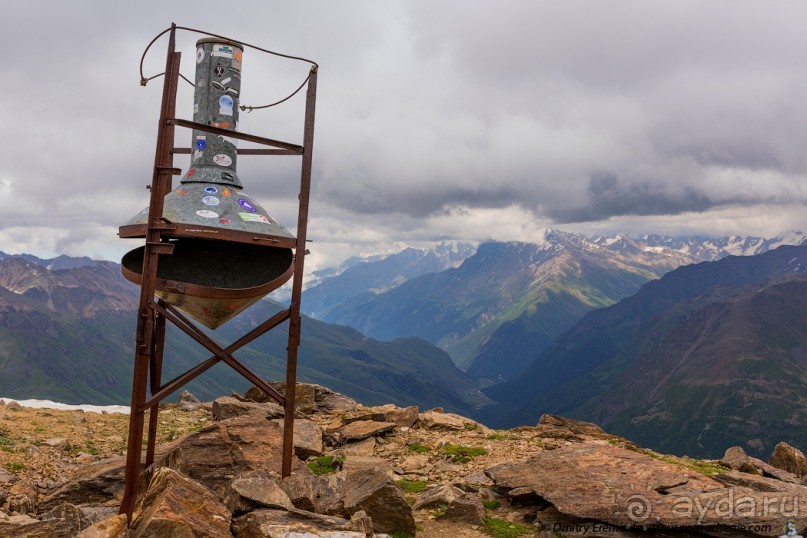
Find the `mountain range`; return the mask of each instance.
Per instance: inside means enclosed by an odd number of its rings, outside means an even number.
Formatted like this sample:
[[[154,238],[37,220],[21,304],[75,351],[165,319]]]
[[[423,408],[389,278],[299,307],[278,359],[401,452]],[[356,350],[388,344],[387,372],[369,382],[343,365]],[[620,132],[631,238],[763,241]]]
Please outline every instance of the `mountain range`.
[[[331,387],[367,404],[390,402],[400,405],[441,406],[498,427],[534,423],[543,412],[590,420],[657,450],[714,457],[731,444],[744,445],[751,454],[764,454],[775,439],[805,446],[807,359],[807,284],[804,236],[798,233],[770,240],[734,236],[720,239],[646,237],[591,237],[548,229],[532,242],[487,242],[480,245],[444,244],[435,251],[409,249],[387,258],[354,259],[337,268],[320,272],[303,297],[322,319],[304,318],[298,379]],[[126,403],[130,398],[137,287],[122,278],[119,264],[64,256],[48,260],[0,253],[0,395],[18,398],[43,398],[79,403]],[[284,378],[286,331],[276,329],[235,354],[265,379]],[[169,325],[164,376],[169,379],[208,357],[195,342]],[[209,335],[221,342],[233,341],[282,307],[265,299]],[[187,387],[203,399],[247,387],[249,383],[222,364]]]
[[[645,284],[638,293],[612,306],[586,314],[573,328],[554,340],[521,377],[485,390],[502,407],[483,411],[498,426],[535,422],[546,411],[591,421],[659,450],[705,457],[719,457],[728,445],[745,445],[750,453],[770,451],[773,438],[804,446],[807,441],[807,265],[807,246],[784,246],[757,256],[734,256],[679,268],[658,280]]]
[[[122,278],[119,264],[64,257],[44,261],[32,256],[0,256],[0,394],[10,397],[55,399],[68,403],[121,404],[130,400],[135,319],[140,289]],[[369,404],[391,401],[403,405],[415,403],[468,412],[475,382],[455,367],[445,352],[420,339],[409,337],[390,342],[378,342],[350,329],[306,318],[299,356],[299,380],[326,384]],[[235,354],[265,379],[284,379],[287,331],[276,329]],[[192,340],[169,325],[165,355],[164,378],[168,380],[208,357]],[[187,386],[202,398],[249,387],[247,382],[224,365],[218,365]],[[263,300],[210,336],[225,342],[234,340],[279,310],[279,304]]]
[[[734,236],[718,239],[614,236],[590,238],[580,234],[547,229],[529,243],[507,242],[486,242],[457,267],[405,279],[395,265],[406,266],[409,254],[354,265],[343,273],[326,278],[307,290],[305,300],[316,295],[315,308],[323,321],[350,326],[369,336],[383,340],[407,336],[421,337],[446,350],[458,366],[475,378],[497,382],[512,378],[522,373],[552,339],[570,328],[587,312],[610,305],[636,292],[641,285],[683,265],[721,258],[731,254],[750,255],[765,252],[779,245],[804,242],[804,234],[794,233],[774,239]],[[335,297],[334,289],[349,290],[349,298]],[[379,287],[371,284],[384,276],[387,286]],[[395,286],[389,274],[397,274],[402,282]]]

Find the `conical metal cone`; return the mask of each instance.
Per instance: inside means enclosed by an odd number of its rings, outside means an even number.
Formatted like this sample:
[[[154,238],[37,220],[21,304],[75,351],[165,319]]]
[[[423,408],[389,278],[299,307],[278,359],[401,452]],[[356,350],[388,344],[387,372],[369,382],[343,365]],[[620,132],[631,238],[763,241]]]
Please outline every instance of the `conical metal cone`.
[[[236,139],[193,130],[191,166],[176,189],[165,196],[162,218],[175,228],[169,236],[174,247],[173,254],[159,256],[156,289],[156,295],[211,329],[215,329],[287,281],[293,272],[293,254],[294,236],[271,216],[254,198],[245,193],[236,169],[237,159]],[[195,122],[235,131],[238,119],[238,103],[243,46],[218,39],[202,39],[197,44],[194,116]],[[130,281],[141,285],[144,246],[126,254],[122,260],[123,274]],[[146,237],[149,207],[120,227],[120,237]]]

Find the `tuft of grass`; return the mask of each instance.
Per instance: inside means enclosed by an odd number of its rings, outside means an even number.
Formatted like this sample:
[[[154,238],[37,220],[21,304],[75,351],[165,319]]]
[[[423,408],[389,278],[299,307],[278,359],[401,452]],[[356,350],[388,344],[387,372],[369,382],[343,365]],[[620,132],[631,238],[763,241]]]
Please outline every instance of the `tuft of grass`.
[[[510,522],[503,519],[488,517],[484,517],[484,526],[479,530],[495,538],[517,538],[526,535],[534,534],[532,529],[526,526]]]
[[[404,492],[409,493],[419,493],[423,491],[429,487],[429,483],[419,480],[411,480],[401,479],[396,481],[396,483]]]
[[[408,446],[407,448],[409,452],[421,454],[430,452],[431,448],[425,445],[416,443]]]
[[[14,472],[20,471],[26,468],[25,464],[16,462],[8,462],[10,463],[6,463],[6,467],[9,471]]]
[[[308,463],[308,466],[314,474],[319,476],[323,475],[332,474],[338,471],[344,461],[344,457],[334,457],[332,454],[327,456],[320,456]]]
[[[410,535],[402,531],[398,531],[391,534],[391,538],[414,538]]]
[[[480,427],[476,424],[468,423],[464,423],[464,429],[467,430],[472,431],[480,429],[478,428]]]
[[[440,452],[447,455],[456,463],[468,463],[472,457],[486,455],[487,451],[481,447],[471,447],[467,446],[446,444],[441,447]]]
[[[501,505],[501,501],[497,500],[485,500],[481,501],[484,508],[494,510],[498,509]]]
[[[661,461],[686,468],[697,472],[709,478],[713,478],[721,474],[727,473],[730,469],[716,461],[700,460],[687,457],[676,457],[659,454],[651,450],[644,450],[644,454]]]
[[[512,437],[508,434],[502,433],[492,433],[494,434],[489,434],[486,438],[486,439],[491,440],[506,440],[511,438]]]
[[[437,518],[442,517],[446,513],[448,506],[448,505],[444,503],[440,503],[442,504],[439,504],[436,510],[435,515]]]

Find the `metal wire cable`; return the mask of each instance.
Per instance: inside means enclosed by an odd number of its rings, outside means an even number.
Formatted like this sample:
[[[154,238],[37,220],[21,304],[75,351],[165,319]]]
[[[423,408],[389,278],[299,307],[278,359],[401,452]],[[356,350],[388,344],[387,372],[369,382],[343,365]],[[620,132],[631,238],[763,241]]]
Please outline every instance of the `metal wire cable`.
[[[311,70],[308,75],[296,90],[284,98],[271,104],[256,106],[239,105],[239,108],[243,111],[251,112],[253,110],[264,109],[278,105],[290,99],[294,96],[307,84],[310,79],[311,73],[318,70],[318,64],[312,60],[302,57],[289,55],[269,50],[231,38],[188,27],[176,26],[175,28],[179,30],[184,30],[238,43],[245,47],[252,48],[265,53],[288,59],[300,61],[311,64]],[[146,56],[150,48],[158,39],[171,30],[169,27],[154,37],[145,49],[141,57],[140,64],[140,84],[145,87],[149,81],[164,75],[165,72],[146,78],[143,73],[143,64]],[[178,75],[192,86],[195,87],[194,83],[181,74]]]

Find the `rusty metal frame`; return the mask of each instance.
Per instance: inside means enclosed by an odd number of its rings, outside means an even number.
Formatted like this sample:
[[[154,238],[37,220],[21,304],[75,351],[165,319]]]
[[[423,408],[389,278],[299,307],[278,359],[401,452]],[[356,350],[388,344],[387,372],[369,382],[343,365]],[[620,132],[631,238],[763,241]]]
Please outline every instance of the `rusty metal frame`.
[[[137,322],[135,355],[124,491],[119,513],[126,514],[130,522],[137,498],[142,459],[142,442],[145,425],[145,412],[149,412],[145,466],[154,463],[159,407],[159,402],[217,363],[224,362],[285,407],[281,475],[285,477],[292,472],[294,414],[298,347],[300,343],[300,304],[305,253],[312,163],[317,74],[317,66],[312,66],[307,88],[302,146],[248,134],[229,131],[176,118],[176,101],[181,53],[175,51],[176,24],[170,30],[147,225],[143,234],[129,233],[122,227],[121,237],[146,236]],[[164,196],[172,191],[172,176],[181,174],[173,165],[173,155],[190,153],[190,149],[173,147],[174,131],[176,126],[210,132],[274,147],[279,149],[241,149],[239,155],[302,155],[297,232],[295,240],[283,242],[294,250],[291,302],[289,308],[277,313],[227,347],[220,346],[180,312],[155,296],[158,283],[157,272],[160,255],[171,255],[172,251],[166,236],[210,237],[204,230],[180,228],[163,219]],[[235,358],[234,352],[287,320],[289,321],[285,395],[280,394]],[[165,384],[161,382],[166,322],[170,322],[212,353],[211,357]],[[225,240],[249,240],[244,237],[219,237]],[[264,240],[275,241],[271,238],[251,237],[253,241]],[[152,395],[146,398],[148,388]]]

